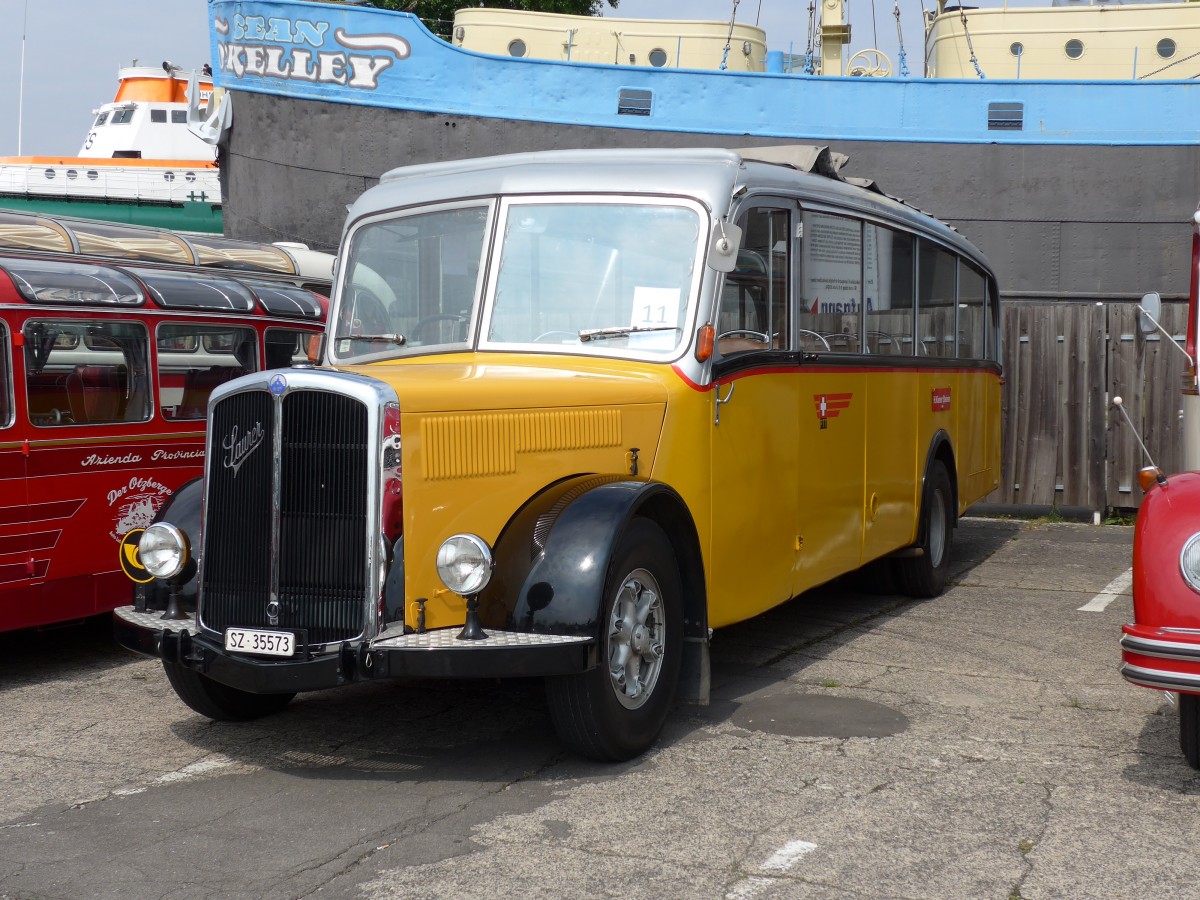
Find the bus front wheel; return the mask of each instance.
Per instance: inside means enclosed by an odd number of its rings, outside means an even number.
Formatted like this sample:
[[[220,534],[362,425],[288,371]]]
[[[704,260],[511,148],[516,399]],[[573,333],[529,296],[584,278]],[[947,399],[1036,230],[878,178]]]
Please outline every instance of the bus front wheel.
[[[256,694],[225,685],[187,667],[164,660],[163,667],[169,682],[182,702],[196,712],[216,721],[249,721],[282,711],[294,697],[295,693],[273,694]]]
[[[618,544],[609,567],[601,605],[599,664],[591,670],[577,675],[550,678],[547,682],[547,695],[555,728],[564,744],[581,755],[603,761],[625,761],[645,751],[657,737],[672,706],[679,675],[682,652],[682,582],[671,543],[661,529],[647,518],[634,518]]]
[[[895,574],[901,591],[910,596],[920,598],[932,598],[941,594],[946,584],[950,563],[952,535],[955,522],[952,487],[945,465],[938,459],[931,463],[925,480],[921,510],[919,555],[895,560]]]

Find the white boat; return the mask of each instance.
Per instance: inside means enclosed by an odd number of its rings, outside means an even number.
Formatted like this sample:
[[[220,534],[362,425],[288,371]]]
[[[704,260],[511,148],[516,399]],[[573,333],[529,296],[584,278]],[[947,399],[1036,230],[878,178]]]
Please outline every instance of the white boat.
[[[967,7],[938,0],[936,9],[928,12],[926,40],[926,76],[933,78],[1066,79],[1079,80],[1178,80],[1195,78],[1200,72],[1200,3],[1189,0],[1146,2],[1139,0],[1054,0],[1047,6],[1009,6],[1007,0],[997,7]]]
[[[160,67],[132,66],[119,69],[115,98],[96,109],[79,151],[73,156],[13,156],[0,158],[0,208],[77,216],[194,231],[222,232],[221,193],[216,164],[216,148],[189,130],[189,105],[194,120],[213,93],[210,75],[182,71],[166,61]]]

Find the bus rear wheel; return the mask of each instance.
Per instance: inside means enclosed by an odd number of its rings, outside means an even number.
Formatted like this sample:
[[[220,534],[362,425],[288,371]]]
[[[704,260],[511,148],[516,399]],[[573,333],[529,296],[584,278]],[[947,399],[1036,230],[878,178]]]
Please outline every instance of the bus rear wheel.
[[[169,682],[182,702],[196,712],[216,721],[251,721],[282,711],[294,697],[295,693],[273,694],[256,694],[225,685],[187,667],[163,660],[163,667]]]
[[[919,555],[895,560],[895,575],[902,593],[917,598],[931,598],[940,595],[944,589],[949,571],[955,515],[952,486],[945,465],[938,459],[930,464],[925,481],[921,507]]]
[[[659,734],[674,701],[682,655],[682,584],[672,546],[660,527],[646,518],[634,518],[619,542],[608,571],[600,614],[601,641],[598,666],[585,673],[547,679],[547,693],[552,719],[562,742],[580,755],[602,761],[625,761],[649,749]]]

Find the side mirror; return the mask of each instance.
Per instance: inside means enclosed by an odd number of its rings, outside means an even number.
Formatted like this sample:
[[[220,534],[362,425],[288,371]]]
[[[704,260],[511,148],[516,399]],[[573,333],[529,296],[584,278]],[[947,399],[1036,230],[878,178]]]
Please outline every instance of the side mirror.
[[[707,256],[707,265],[718,272],[731,272],[736,266],[742,231],[738,226],[719,220],[714,225],[710,238]]]
[[[1138,305],[1139,314],[1138,321],[1141,332],[1147,334],[1152,333],[1159,328],[1158,322],[1161,315],[1161,295],[1157,292],[1150,292],[1143,295]]]

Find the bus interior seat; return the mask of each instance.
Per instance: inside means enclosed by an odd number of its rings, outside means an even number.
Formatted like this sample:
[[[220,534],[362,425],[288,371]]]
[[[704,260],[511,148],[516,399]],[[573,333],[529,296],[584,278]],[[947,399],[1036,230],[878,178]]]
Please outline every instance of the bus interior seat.
[[[66,386],[72,417],[75,423],[119,422],[125,394],[124,371],[122,367],[107,365],[78,365],[67,375]]]
[[[174,418],[202,418],[206,416],[209,396],[216,387],[245,373],[239,366],[213,366],[206,369],[190,369],[185,377],[182,397]]]

